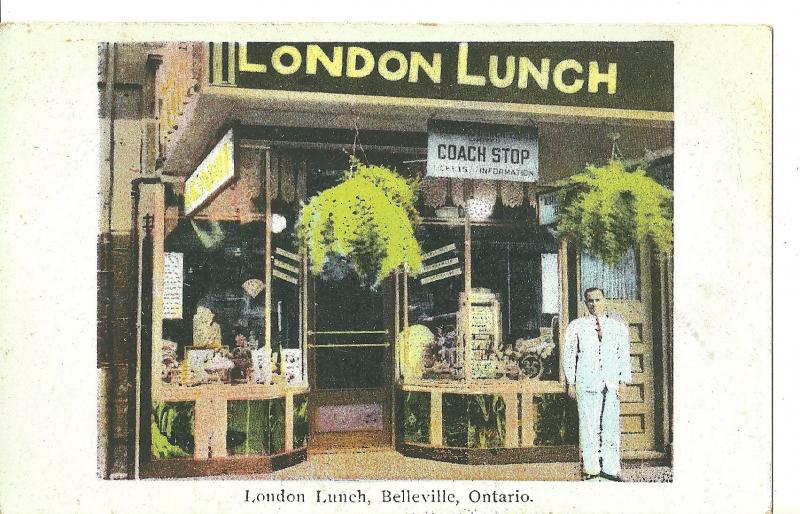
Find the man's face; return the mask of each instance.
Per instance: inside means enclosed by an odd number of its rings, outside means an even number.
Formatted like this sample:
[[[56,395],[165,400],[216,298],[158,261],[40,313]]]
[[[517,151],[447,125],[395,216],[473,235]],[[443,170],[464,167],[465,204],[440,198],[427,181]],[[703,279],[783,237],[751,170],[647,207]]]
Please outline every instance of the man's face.
[[[604,302],[605,298],[602,292],[598,290],[593,290],[585,295],[585,303],[587,307],[590,314],[595,315],[599,315],[603,314],[604,310]]]

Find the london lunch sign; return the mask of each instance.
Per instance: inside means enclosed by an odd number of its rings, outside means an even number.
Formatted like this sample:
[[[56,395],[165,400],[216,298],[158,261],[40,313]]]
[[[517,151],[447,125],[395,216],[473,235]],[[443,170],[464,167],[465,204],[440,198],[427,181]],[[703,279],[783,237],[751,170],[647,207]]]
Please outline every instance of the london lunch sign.
[[[667,113],[673,112],[673,43],[665,41],[641,41],[637,42],[372,42],[331,43],[285,42],[214,43],[209,44],[210,83],[252,89],[449,100],[628,110]]]

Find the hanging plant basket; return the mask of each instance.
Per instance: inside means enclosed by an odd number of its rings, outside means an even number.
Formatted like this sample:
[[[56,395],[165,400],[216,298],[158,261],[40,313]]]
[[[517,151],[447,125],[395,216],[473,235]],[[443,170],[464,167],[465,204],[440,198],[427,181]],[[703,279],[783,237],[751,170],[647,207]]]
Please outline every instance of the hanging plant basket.
[[[414,180],[406,180],[395,172],[383,166],[368,166],[353,158],[350,169],[342,182],[316,195],[301,210],[297,227],[297,235],[301,246],[309,251],[311,272],[317,275],[321,274],[325,266],[336,266],[343,258],[350,263],[364,283],[376,286],[393,271],[405,265],[412,274],[417,272],[421,265],[421,250],[413,232],[420,219],[413,203],[417,184]]]
[[[659,253],[665,254],[671,252],[673,241],[673,193],[648,176],[639,166],[629,172],[621,161],[614,160],[601,167],[588,166],[584,171],[562,182],[559,197],[560,208],[558,227],[560,233],[574,237],[584,247],[611,265],[618,263],[630,247],[636,244],[649,244]]]

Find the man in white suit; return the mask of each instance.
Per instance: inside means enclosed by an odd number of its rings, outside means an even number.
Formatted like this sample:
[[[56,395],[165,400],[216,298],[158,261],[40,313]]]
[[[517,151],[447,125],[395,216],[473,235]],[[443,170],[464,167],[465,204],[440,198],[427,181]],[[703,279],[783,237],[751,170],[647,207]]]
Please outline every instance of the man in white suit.
[[[588,480],[600,477],[618,482],[621,465],[620,450],[620,386],[631,381],[630,343],[627,323],[605,315],[605,293],[597,287],[585,290],[584,297],[589,313],[585,316],[574,320],[568,325],[563,353],[563,365],[570,397],[577,399],[580,441],[584,471]]]

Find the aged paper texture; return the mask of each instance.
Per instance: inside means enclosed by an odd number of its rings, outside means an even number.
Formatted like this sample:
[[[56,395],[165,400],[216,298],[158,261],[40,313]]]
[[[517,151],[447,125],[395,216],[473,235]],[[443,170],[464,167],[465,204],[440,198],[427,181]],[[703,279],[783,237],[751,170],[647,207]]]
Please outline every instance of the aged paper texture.
[[[283,512],[761,512],[770,510],[772,479],[771,341],[772,33],[766,26],[504,26],[466,25],[283,24],[83,25],[11,24],[0,28],[0,60],[7,64],[0,109],[2,192],[2,377],[0,508],[3,512],[220,512],[262,509]],[[380,155],[404,178],[426,176],[418,205],[426,234],[459,226],[459,237],[419,235],[421,247],[388,264],[398,248],[408,248],[401,229],[380,232],[396,243],[380,254],[354,253],[349,264],[315,248],[333,244],[323,236],[301,252],[289,236],[302,205],[333,184],[325,166],[346,168],[344,150],[367,164],[352,169],[388,185]],[[547,231],[560,189],[589,163],[610,173],[628,178],[641,163],[669,162],[669,173],[652,180],[673,200],[668,231],[653,229],[650,246],[596,246],[576,236],[591,252],[583,253]],[[626,483],[580,478],[596,474],[569,413],[569,366],[562,363],[568,321],[594,312],[583,290],[601,284],[610,314],[588,331],[599,343],[618,337],[631,345],[612,384],[606,377],[600,393],[621,394],[622,470],[613,468],[613,453],[603,453],[603,474],[620,475]],[[512,271],[515,256],[535,255],[534,295],[517,295],[526,273]],[[380,326],[340,327],[323,306],[347,320],[350,307],[366,320],[375,304]],[[326,284],[360,273],[360,295],[340,296]],[[531,225],[521,240],[498,235],[501,226]],[[125,294],[102,294],[104,282],[129,282]],[[534,103],[520,98],[529,82],[543,95]],[[225,272],[235,275],[235,287],[212,287]],[[338,352],[342,365],[325,367],[324,352]],[[145,49],[139,69],[122,54]],[[279,88],[269,83],[268,66],[281,74]],[[181,68],[205,85],[181,82]],[[110,347],[102,342],[104,333],[117,334]],[[339,81],[314,83],[323,72]],[[626,261],[636,280],[623,280]],[[464,407],[463,431],[454,413]],[[518,212],[536,217],[511,223]],[[588,155],[609,155],[609,166]],[[635,310],[645,302],[656,316]],[[664,260],[649,256],[668,247]],[[243,261],[235,273],[222,267]]]

